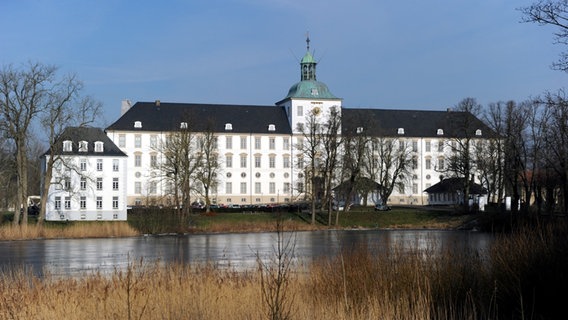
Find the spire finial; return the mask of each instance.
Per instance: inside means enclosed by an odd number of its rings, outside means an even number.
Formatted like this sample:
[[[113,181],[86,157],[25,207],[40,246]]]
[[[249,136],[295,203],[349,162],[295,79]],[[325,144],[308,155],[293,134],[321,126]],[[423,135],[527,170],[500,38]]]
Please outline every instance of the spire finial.
[[[306,36],[307,50],[309,53],[310,45],[309,32],[306,32]]]

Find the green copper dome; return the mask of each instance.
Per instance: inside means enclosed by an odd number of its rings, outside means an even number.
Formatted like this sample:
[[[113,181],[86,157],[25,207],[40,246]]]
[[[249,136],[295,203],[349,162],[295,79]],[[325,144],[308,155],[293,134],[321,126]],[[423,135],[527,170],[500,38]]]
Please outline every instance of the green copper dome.
[[[288,93],[285,99],[292,98],[322,99],[337,99],[337,97],[332,94],[324,83],[314,80],[305,80],[299,82],[295,84],[290,88]]]

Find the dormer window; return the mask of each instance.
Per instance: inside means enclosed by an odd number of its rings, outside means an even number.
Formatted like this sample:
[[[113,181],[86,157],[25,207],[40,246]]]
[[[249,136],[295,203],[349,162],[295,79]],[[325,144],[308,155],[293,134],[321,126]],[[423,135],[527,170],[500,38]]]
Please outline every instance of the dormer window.
[[[96,141],[95,144],[95,152],[103,152],[104,147],[104,143],[101,141]]]
[[[476,137],[477,136],[481,136],[482,134],[482,133],[481,129],[477,129],[475,132]]]
[[[140,121],[135,121],[134,124],[134,128],[142,128],[142,122]]]
[[[87,152],[88,150],[88,142],[86,141],[80,141],[79,144],[79,152]]]
[[[357,127],[356,132],[357,134],[361,134],[364,130],[363,127]]]
[[[187,129],[188,127],[188,126],[187,122],[181,122],[180,125],[180,129]]]
[[[443,129],[437,129],[437,135],[440,136],[444,135]]]
[[[273,124],[269,124],[268,127],[268,131],[275,131],[275,125]]]
[[[311,95],[313,96],[317,96],[319,95],[318,90],[317,88],[312,88],[311,91]]]
[[[71,152],[72,150],[72,141],[68,140],[64,140],[66,141],[63,141],[63,151],[66,152]]]
[[[398,133],[400,135],[404,135],[404,128],[398,128],[397,134]]]
[[[232,124],[230,123],[226,123],[225,125],[225,129],[226,131],[230,131],[233,130]]]

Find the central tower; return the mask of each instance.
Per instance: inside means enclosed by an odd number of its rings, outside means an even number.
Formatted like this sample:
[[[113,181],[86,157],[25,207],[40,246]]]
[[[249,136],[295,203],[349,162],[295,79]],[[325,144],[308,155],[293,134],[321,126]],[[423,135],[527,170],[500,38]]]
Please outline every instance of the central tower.
[[[317,80],[316,71],[317,62],[310,51],[310,40],[308,36],[306,42],[307,50],[300,63],[300,82],[296,83],[290,88],[286,97],[275,104],[285,108],[292,131],[296,134],[302,132],[298,129],[298,125],[305,123],[306,116],[313,114],[322,117],[322,122],[329,113],[331,108],[336,108],[340,113],[342,100],[333,95],[325,84]]]

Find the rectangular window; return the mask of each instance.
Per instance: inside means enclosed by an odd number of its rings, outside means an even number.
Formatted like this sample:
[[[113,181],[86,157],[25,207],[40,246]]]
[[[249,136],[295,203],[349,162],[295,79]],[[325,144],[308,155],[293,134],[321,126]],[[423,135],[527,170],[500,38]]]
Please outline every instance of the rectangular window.
[[[226,136],[226,149],[232,149],[232,138],[234,137],[230,136]]]
[[[283,185],[283,192],[286,193],[290,193],[290,184],[289,182],[285,182]]]
[[[151,183],[150,181],[149,188],[149,193],[152,194],[156,194],[157,192],[157,182],[153,181]]]
[[[136,136],[135,134],[135,148],[141,148],[141,135],[137,134]]]
[[[67,196],[66,195],[64,202],[65,210],[70,210],[71,208],[71,197]]]
[[[81,177],[80,180],[80,189],[82,190],[86,190],[87,183],[87,179],[85,177]]]
[[[303,157],[299,156],[301,157],[298,157],[297,166],[298,169],[303,169],[304,167],[304,161]]]
[[[119,208],[119,204],[118,197],[116,196],[114,197],[113,198],[112,203],[113,209],[117,209]]]
[[[418,152],[418,142],[415,140],[413,140],[412,143],[412,151],[414,152]]]
[[[55,199],[54,206],[55,210],[60,210],[61,208],[61,198],[60,196],[56,196]]]
[[[283,149],[285,150],[289,150],[290,148],[290,142],[289,138],[283,138]]]
[[[240,193],[242,194],[246,194],[247,192],[247,183],[245,182],[241,182],[240,185]]]
[[[228,194],[232,194],[232,182],[226,182],[225,189],[225,193]]]
[[[257,155],[255,157],[255,168],[260,168],[261,166],[261,156]]]
[[[270,150],[274,150],[275,148],[275,139],[276,138],[273,137],[269,138],[269,148]]]
[[[255,182],[255,192],[256,194],[260,194],[262,193],[261,190],[261,182]]]
[[[240,137],[240,148],[242,149],[246,149],[247,147],[247,137]]]
[[[443,152],[444,150],[444,141],[442,140],[441,139],[438,143],[438,152]]]
[[[64,181],[64,190],[70,191],[71,189],[71,182],[69,178],[65,180]]]
[[[117,159],[113,159],[113,170],[114,172],[118,172],[119,170],[119,160]]]
[[[444,170],[444,160],[443,158],[439,158],[438,161],[438,170]]]
[[[283,161],[283,167],[286,168],[290,168],[290,157],[288,156],[284,156]]]
[[[271,155],[270,157],[269,155],[269,167],[271,168],[275,168],[275,156]]]
[[[246,168],[247,166],[247,156],[245,155],[241,155],[240,160],[240,167],[242,168]]]
[[[276,187],[275,182],[270,182],[269,185],[269,193],[274,194],[276,193]]]
[[[119,178],[113,178],[112,185],[112,189],[116,191],[117,190],[119,190]]]
[[[298,107],[297,105],[297,116],[303,116],[303,106],[299,105]]]
[[[418,184],[414,183],[412,186],[412,190],[413,194],[418,194]]]
[[[431,141],[426,141],[425,144],[425,151],[427,152],[431,152]]]
[[[259,137],[255,137],[255,149],[257,150],[261,149],[261,138]]]
[[[99,197],[96,197],[96,208],[100,210],[101,209],[103,208],[103,201],[101,196],[97,196]]]
[[[137,194],[141,194],[141,182],[135,182],[134,188],[135,190],[133,191]]]
[[[152,154],[151,156],[150,154],[150,166],[154,168],[158,167],[157,166],[157,156],[156,154]]]
[[[140,167],[141,165],[141,155],[137,155],[139,154],[135,155],[135,167]]]
[[[80,199],[80,209],[84,209],[82,210],[86,209],[86,198],[85,196],[81,196]]]
[[[119,137],[119,147],[124,148],[126,147],[126,136],[124,134],[120,134]]]
[[[431,160],[432,159],[428,158],[426,159],[425,160],[425,169],[430,170],[431,168]]]
[[[97,171],[102,171],[103,169],[103,160],[101,159],[97,159],[97,166],[96,164]]]
[[[85,159],[81,159],[80,162],[80,171],[86,171],[87,169],[87,160]]]
[[[405,147],[405,141],[400,140],[399,143],[399,149],[400,151],[404,151]]]
[[[232,157],[231,155],[227,155],[225,160],[225,164],[226,168],[232,168],[233,164],[232,166]]]
[[[97,178],[96,183],[96,189],[98,190],[102,190],[103,188],[103,178]]]
[[[400,194],[404,194],[405,192],[405,185],[403,183],[399,183],[398,186],[398,191]]]
[[[299,193],[303,193],[304,191],[304,183],[302,182],[298,182],[297,185],[297,190]]]
[[[152,149],[156,149],[158,147],[157,144],[157,135],[151,135],[150,138],[150,146]]]

